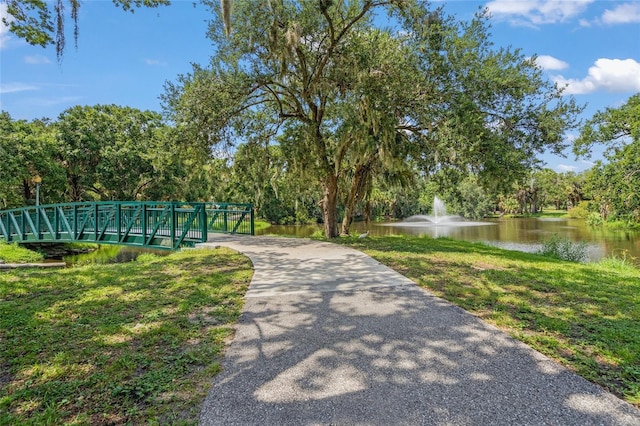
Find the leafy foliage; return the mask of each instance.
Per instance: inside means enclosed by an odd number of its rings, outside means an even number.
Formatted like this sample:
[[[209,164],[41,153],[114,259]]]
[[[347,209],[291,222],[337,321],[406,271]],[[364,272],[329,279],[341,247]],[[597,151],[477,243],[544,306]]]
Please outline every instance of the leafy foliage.
[[[259,140],[262,146],[277,140],[290,168],[298,167],[322,191],[321,205],[326,236],[337,236],[337,211],[343,211],[342,233],[348,233],[350,221],[358,209],[369,212],[374,179],[380,177],[406,187],[419,169],[431,174],[443,169],[476,173],[487,188],[507,184],[533,164],[535,152],[563,149],[562,132],[573,125],[579,107],[545,79],[534,61],[516,50],[494,49],[489,39],[487,14],[480,14],[468,23],[457,22],[439,10],[428,10],[426,4],[415,1],[380,1],[356,2],[235,2],[231,33],[217,2],[210,3],[215,14],[209,33],[216,49],[209,69],[195,66],[191,74],[179,77],[177,84],[169,83],[164,97],[166,110],[182,132],[207,147]],[[389,12],[402,30],[375,28],[372,23],[375,13]]]
[[[608,108],[603,112],[599,112],[582,128],[580,136],[574,144],[574,151],[580,155],[588,155],[591,147],[595,144],[604,144],[607,148],[605,153],[608,163],[598,161],[587,176],[586,187],[590,192],[600,214],[604,220],[623,220],[635,223],[640,222],[640,198],[637,193],[640,186],[640,130],[640,94],[632,96],[621,108]]]
[[[631,142],[637,143],[640,139],[640,93],[630,97],[625,104],[618,108],[606,108],[605,111],[599,111],[589,120],[583,126],[579,136],[575,141],[573,147],[574,153],[578,156],[590,156],[592,147],[597,144],[605,145],[608,149],[608,153],[614,155],[619,148]]]
[[[215,161],[208,154],[200,152],[181,139],[180,135],[162,121],[161,116],[157,113],[112,105],[72,107],[62,113],[56,122],[45,120],[14,120],[4,111],[0,116],[0,172],[4,178],[0,182],[0,208],[19,207],[35,203],[36,176],[41,177],[40,198],[42,203],[89,200],[138,200],[143,199],[172,200],[210,200],[216,193]]]
[[[581,262],[587,259],[586,247],[586,243],[582,242],[574,243],[567,238],[556,235],[555,235],[542,242],[542,247],[539,252],[541,255],[561,260],[573,262]]]
[[[30,202],[34,202],[36,186],[34,178],[39,175],[47,184],[41,188],[41,199],[51,203],[62,201],[61,195],[64,191],[64,183],[63,170],[59,161],[54,161],[59,151],[55,134],[48,120],[36,120],[29,122],[22,120],[13,120],[7,112],[1,112],[0,117],[0,176],[0,208],[18,207]]]
[[[160,132],[163,126],[160,115],[149,111],[145,112],[126,107],[120,107],[113,105],[99,105],[92,107],[74,107],[62,113],[56,126],[60,135],[62,161],[66,172],[71,199],[76,202],[90,197],[104,200],[133,200],[140,199],[145,188],[159,178],[155,160],[164,154],[164,140]]]
[[[475,177],[471,176],[461,182],[456,188],[452,188],[447,194],[447,198],[449,210],[462,216],[469,219],[478,220],[493,212],[495,204],[493,200],[478,183]]]

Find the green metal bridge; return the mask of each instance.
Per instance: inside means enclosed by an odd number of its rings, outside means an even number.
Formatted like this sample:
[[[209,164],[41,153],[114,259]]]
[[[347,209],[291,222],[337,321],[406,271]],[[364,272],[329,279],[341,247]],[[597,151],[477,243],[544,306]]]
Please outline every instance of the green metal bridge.
[[[103,244],[129,245],[163,249],[177,249],[183,246],[192,246],[200,242],[206,242],[209,233],[230,233],[254,235],[254,221],[253,206],[249,204],[217,203],[153,202],[86,202],[40,205],[0,211],[0,238],[8,242],[28,243],[33,242],[93,242]]]

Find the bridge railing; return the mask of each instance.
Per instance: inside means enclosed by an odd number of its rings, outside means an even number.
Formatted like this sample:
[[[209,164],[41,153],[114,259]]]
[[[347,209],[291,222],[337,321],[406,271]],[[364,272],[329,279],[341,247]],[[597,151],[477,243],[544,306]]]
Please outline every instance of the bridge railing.
[[[36,206],[0,211],[0,237],[8,241],[29,242],[34,241],[80,241],[143,246],[157,248],[176,249],[183,245],[190,245],[207,240],[208,233],[216,232],[253,234],[253,206],[249,204],[216,203],[151,202],[79,202]]]
[[[254,212],[252,204],[244,203],[221,203],[211,202],[205,204],[207,213],[207,231],[214,233],[232,233],[254,235]]]

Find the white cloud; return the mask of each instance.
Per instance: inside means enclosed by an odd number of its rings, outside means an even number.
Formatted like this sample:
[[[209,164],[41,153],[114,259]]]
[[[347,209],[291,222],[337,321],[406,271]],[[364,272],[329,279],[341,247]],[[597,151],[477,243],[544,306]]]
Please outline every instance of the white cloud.
[[[574,132],[567,132],[566,134],[565,132],[564,138],[566,142],[573,143],[579,136],[579,134]]]
[[[145,62],[147,65],[156,66],[166,66],[167,64],[168,63],[155,59],[151,59],[147,58],[146,57]]]
[[[640,23],[640,2],[636,2],[634,3],[629,3],[621,4],[612,9],[608,9],[603,13],[602,22],[606,24],[615,24]]]
[[[545,70],[559,70],[568,68],[568,64],[565,62],[551,56],[547,55],[539,55],[536,60],[536,64],[540,67]]]
[[[583,27],[591,27],[593,23],[590,21],[586,19],[580,19],[579,21],[579,25]]]
[[[39,87],[30,84],[20,83],[0,83],[0,94],[21,92],[28,91],[39,90]]]
[[[581,160],[580,163],[588,166],[591,167],[595,165],[595,162],[590,161],[586,160]]]
[[[614,93],[619,93],[636,92],[640,91],[640,64],[633,59],[611,59],[601,58],[596,61],[594,66],[590,67],[588,71],[588,75],[582,79],[568,79],[560,75],[554,78],[557,84],[562,87],[567,86],[565,94],[583,94],[604,91]]]
[[[516,0],[495,0],[488,3],[487,7],[491,13],[495,18],[508,20],[512,25],[536,26],[561,22],[565,22],[579,15],[585,11],[588,5],[595,0],[581,0],[569,1],[547,0],[520,1]]]
[[[7,12],[7,3],[0,3],[0,49],[3,49],[6,45],[10,38],[9,33],[9,28],[2,21],[2,19],[12,20],[12,18]]]
[[[39,65],[40,64],[51,64],[52,62],[50,59],[45,56],[41,55],[34,55],[32,56],[26,56],[24,59],[27,64]]]
[[[574,172],[579,168],[576,166],[574,166],[562,164],[558,164],[556,167],[556,170],[562,172]]]

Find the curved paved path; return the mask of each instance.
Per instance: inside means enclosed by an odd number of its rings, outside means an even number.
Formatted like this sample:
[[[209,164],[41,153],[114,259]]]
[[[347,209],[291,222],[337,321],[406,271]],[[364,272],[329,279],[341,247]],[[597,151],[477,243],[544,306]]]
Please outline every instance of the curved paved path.
[[[235,337],[226,354],[222,372],[217,376],[203,406],[200,422],[206,425],[640,425],[640,411],[555,363],[463,310],[421,289],[411,281],[360,252],[330,243],[272,237],[216,236],[208,245],[224,245],[246,254],[254,264],[255,272],[246,296],[246,304]]]

